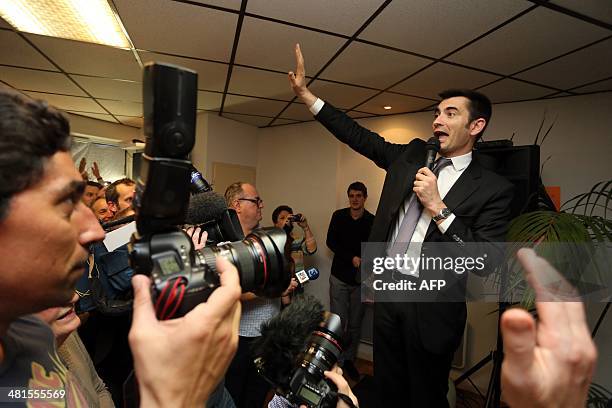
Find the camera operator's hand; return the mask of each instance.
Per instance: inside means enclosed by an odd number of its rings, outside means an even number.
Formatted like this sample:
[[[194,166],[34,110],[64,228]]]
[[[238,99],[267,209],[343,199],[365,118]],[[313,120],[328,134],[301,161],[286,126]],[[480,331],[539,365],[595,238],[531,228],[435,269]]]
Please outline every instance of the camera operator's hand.
[[[334,383],[338,389],[338,394],[343,394],[349,397],[352,401],[355,406],[358,406],[358,402],[357,398],[353,393],[347,381],[342,375],[342,370],[338,366],[334,366],[331,371],[325,371],[324,375]],[[339,398],[336,407],[339,408],[349,408],[348,404],[347,404]]]
[[[292,277],[289,285],[287,289],[283,292],[281,296],[284,297],[289,296],[298,286],[298,282],[296,278],[294,277]]]
[[[157,320],[151,298],[149,278],[143,275],[137,275],[133,277],[134,296],[133,321],[129,336],[129,342],[134,358],[134,365],[139,385],[141,406],[145,407],[192,406],[202,406],[223,376],[237,348],[240,311],[239,297],[241,292],[238,274],[235,267],[220,256],[217,260],[217,269],[220,274],[221,286],[213,292],[206,303],[201,303],[183,317],[174,320],[162,321]]]
[[[536,306],[539,318],[538,325],[530,314],[523,309],[511,309],[502,314],[501,325],[505,354],[501,376],[504,399],[513,407],[585,407],[589,385],[593,375],[597,353],[586,322],[584,308],[577,293],[546,260],[537,256],[532,249],[520,249],[517,256],[526,271],[527,279],[536,292]]]
[[[303,229],[305,229],[309,228],[308,223],[306,217],[302,214],[296,214],[296,216],[300,215],[300,219],[296,221],[299,226]]]
[[[194,245],[194,249],[197,251],[202,249],[205,247],[208,235],[208,231],[202,231],[200,227],[190,227],[184,230],[190,237]]]

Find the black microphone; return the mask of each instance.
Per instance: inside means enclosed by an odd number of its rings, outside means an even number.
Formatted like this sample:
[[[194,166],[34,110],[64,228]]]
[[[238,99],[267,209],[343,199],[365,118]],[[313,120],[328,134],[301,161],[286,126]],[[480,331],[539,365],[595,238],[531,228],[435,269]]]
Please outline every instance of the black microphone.
[[[224,197],[212,191],[191,196],[187,213],[185,219],[185,223],[193,225],[199,225],[203,231],[208,231],[208,240],[207,245],[212,244],[217,244],[223,242],[233,242],[243,240],[244,236],[240,222],[234,209],[229,209],[226,204]]]
[[[224,198],[216,192],[208,191],[191,197],[185,221],[187,224],[196,225],[203,224],[212,220],[219,218],[226,209],[227,211],[227,206]]]
[[[212,187],[210,185],[199,171],[192,165],[190,178],[191,184],[190,182],[190,187],[192,194],[199,194],[212,191]]]
[[[425,167],[427,167],[431,170],[433,169],[436,156],[440,149],[440,143],[437,137],[433,136],[427,141],[426,146],[427,154],[426,156]]]
[[[135,216],[134,215],[130,215],[116,220],[107,222],[102,224],[102,228],[106,231],[116,226],[129,223],[135,220]]]

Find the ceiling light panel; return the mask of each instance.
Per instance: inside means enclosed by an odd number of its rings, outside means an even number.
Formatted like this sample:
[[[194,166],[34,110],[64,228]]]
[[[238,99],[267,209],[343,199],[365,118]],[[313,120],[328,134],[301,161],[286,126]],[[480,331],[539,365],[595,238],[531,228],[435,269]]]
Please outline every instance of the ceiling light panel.
[[[106,0],[12,0],[0,2],[0,15],[19,31],[49,36],[101,44],[129,49],[130,45],[123,31],[121,24]]]

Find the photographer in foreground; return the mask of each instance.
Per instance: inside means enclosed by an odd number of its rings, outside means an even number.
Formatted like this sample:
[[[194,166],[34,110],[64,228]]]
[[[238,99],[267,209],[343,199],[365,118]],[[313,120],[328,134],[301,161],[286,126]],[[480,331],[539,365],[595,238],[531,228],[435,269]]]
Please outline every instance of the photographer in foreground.
[[[77,279],[83,274],[90,244],[103,239],[104,233],[93,213],[80,201],[85,185],[70,156],[69,124],[63,116],[45,103],[26,98],[9,89],[0,87],[0,274],[0,388],[26,390],[34,384],[38,390],[71,390],[70,379],[59,375],[67,369],[58,361],[49,357],[56,353],[52,330],[39,319],[23,315],[66,304],[71,300]],[[134,316],[129,338],[133,353],[142,406],[202,406],[223,375],[237,347],[237,330],[240,313],[240,286],[236,269],[226,261],[219,259],[217,265],[221,278],[221,285],[209,298],[182,318],[169,321],[158,321],[155,316],[150,293],[150,280],[145,276],[134,276]],[[30,402],[13,393],[13,400],[7,395],[1,395],[2,401],[25,405]],[[56,383],[42,382],[51,377]],[[68,401],[64,392],[63,403]]]

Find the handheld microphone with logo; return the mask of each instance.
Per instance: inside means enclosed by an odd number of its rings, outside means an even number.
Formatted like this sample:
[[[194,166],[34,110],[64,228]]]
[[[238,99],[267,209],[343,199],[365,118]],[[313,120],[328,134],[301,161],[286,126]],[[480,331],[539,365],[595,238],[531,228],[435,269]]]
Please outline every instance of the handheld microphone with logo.
[[[425,166],[431,170],[433,169],[436,156],[440,149],[440,143],[437,137],[433,136],[427,141],[426,148],[427,152],[426,157]]]
[[[319,277],[320,273],[318,269],[315,267],[313,267],[306,270],[303,270],[296,272],[296,277],[300,284],[304,284],[305,282],[315,280]]]

